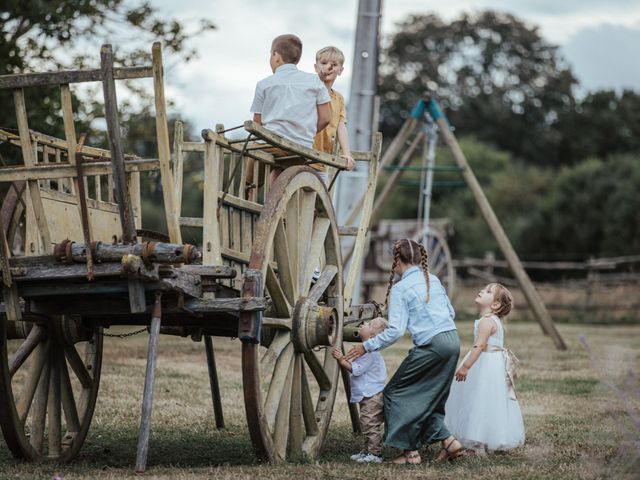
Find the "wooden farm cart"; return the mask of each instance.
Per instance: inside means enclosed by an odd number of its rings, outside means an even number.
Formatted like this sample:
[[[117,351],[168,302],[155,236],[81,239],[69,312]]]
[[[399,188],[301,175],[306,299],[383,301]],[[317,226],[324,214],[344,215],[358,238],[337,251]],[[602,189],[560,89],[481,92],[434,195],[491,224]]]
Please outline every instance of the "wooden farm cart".
[[[90,428],[100,377],[104,331],[114,325],[136,325],[150,329],[149,345],[136,470],[145,470],[159,332],[205,340],[218,427],[222,419],[211,336],[237,337],[241,340],[242,370],[246,415],[251,439],[258,457],[273,461],[319,456],[329,425],[341,371],[329,350],[342,346],[343,327],[377,315],[375,304],[351,305],[351,298],[362,255],[372,205],[381,141],[377,134],[370,152],[355,152],[354,158],[369,163],[369,185],[361,222],[357,227],[338,226],[328,189],[308,163],[325,163],[331,172],[329,186],[346,161],[292,143],[249,121],[243,126],[249,136],[241,140],[227,139],[222,131],[203,130],[204,142],[185,142],[178,124],[171,159],[164,101],[160,46],[155,44],[152,67],[114,68],[110,46],[102,47],[102,69],[0,77],[0,88],[13,88],[18,131],[0,131],[0,141],[15,146],[11,166],[0,167],[0,181],[11,185],[2,205],[1,259],[3,311],[0,321],[0,424],[9,449],[18,457],[33,460],[71,461],[78,453]],[[142,159],[123,155],[114,85],[118,78],[154,77],[158,159]],[[69,83],[102,81],[110,146],[109,151],[85,146],[75,135]],[[23,87],[60,85],[66,139],[62,140],[28,130]],[[162,181],[168,235],[155,234],[156,241],[141,241],[139,172],[158,170]],[[194,157],[194,152],[203,158],[204,197],[201,217],[181,217],[183,165]],[[181,227],[202,228],[202,251],[181,242]],[[343,271],[340,235],[356,236],[349,272]],[[247,185],[248,168],[254,168],[255,185]],[[352,421],[357,425],[357,411],[351,409]]]

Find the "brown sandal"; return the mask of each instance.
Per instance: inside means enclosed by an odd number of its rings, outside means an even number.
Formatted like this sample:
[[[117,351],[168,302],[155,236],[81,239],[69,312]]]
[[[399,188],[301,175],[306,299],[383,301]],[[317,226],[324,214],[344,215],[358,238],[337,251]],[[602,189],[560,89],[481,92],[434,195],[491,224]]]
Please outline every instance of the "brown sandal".
[[[421,464],[421,459],[420,454],[416,451],[411,451],[409,452],[404,452],[390,461],[390,463],[397,464],[408,464],[417,465]]]
[[[434,460],[435,463],[442,463],[446,461],[453,461],[461,456],[465,455],[465,450],[460,443],[461,447],[453,451],[449,448],[458,440],[454,438],[447,444],[443,444],[443,448],[439,453]]]

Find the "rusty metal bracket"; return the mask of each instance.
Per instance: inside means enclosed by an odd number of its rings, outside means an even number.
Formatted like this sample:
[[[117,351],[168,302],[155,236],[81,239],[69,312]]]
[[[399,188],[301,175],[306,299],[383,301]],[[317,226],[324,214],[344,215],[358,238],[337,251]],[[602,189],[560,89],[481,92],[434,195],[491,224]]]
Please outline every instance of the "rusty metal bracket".
[[[263,312],[259,311],[250,312],[241,310],[238,327],[238,337],[242,342],[251,343],[259,343],[261,334],[261,328]],[[262,299],[263,295],[263,286],[262,271],[255,269],[247,269],[244,274],[244,280],[242,290],[242,298],[246,300],[257,297]]]

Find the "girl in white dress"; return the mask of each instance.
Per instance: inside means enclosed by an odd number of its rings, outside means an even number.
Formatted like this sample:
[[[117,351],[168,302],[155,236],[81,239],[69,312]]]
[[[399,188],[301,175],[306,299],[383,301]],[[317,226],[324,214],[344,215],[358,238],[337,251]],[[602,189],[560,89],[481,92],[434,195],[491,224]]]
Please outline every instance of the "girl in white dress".
[[[492,282],[479,292],[475,300],[479,308],[480,318],[474,322],[474,344],[472,349],[463,359],[456,372],[445,408],[445,425],[464,447],[478,453],[488,450],[507,450],[523,445],[525,438],[524,426],[521,411],[513,389],[511,376],[507,374],[507,356],[504,347],[504,332],[502,321],[511,310],[513,301],[511,293],[502,285]]]

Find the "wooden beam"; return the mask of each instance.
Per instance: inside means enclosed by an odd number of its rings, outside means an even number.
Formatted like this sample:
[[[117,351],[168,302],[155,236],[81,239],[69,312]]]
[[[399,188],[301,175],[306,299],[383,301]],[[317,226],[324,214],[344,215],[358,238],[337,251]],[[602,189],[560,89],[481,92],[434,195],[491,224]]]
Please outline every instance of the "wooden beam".
[[[543,331],[551,336],[554,343],[558,349],[563,350],[567,348],[541,298],[523,267],[518,256],[510,242],[473,172],[470,167],[446,119],[437,106],[434,100],[431,100],[430,113],[438,125],[445,141],[451,150],[455,161],[462,170],[461,173],[485,219],[492,233],[520,286],[527,301]]]
[[[124,159],[118,113],[114,75],[113,54],[111,45],[102,45],[101,52],[101,66],[103,89],[105,104],[105,111],[113,171],[113,177],[122,228],[122,236],[124,243],[131,243],[136,241],[136,231],[127,177],[125,172]],[[132,313],[144,312],[146,308],[146,302],[144,288],[139,280],[129,280],[129,295],[130,305]]]
[[[173,170],[174,188],[175,210],[178,217],[180,217],[182,209],[183,179],[184,161],[184,153],[183,149],[184,139],[183,123],[177,120],[174,124]]]
[[[91,82],[103,80],[101,69],[88,69],[86,70],[71,70],[51,72],[32,73],[5,75],[0,75],[0,89],[11,88],[38,87],[75,83]],[[114,68],[114,78],[120,80],[152,77],[152,67],[146,66],[140,67],[126,67]]]
[[[367,185],[360,210],[360,219],[356,238],[350,250],[344,257],[344,263],[348,261],[352,253],[355,253],[349,265],[349,270],[343,291],[344,301],[346,308],[351,304],[352,297],[357,279],[360,274],[362,261],[364,257],[367,238],[370,222],[377,181],[378,171],[378,159],[380,155],[382,143],[382,136],[379,132],[374,135],[371,148],[373,156],[373,160],[369,163],[369,169],[367,179]]]
[[[335,157],[326,153],[314,150],[314,149],[302,146],[270,131],[264,127],[252,121],[245,121],[244,126],[245,130],[251,133],[257,137],[267,141],[270,145],[278,147],[295,154],[299,155],[312,162],[317,162],[344,170],[347,168],[347,161],[340,157]],[[278,163],[277,157],[275,160]]]
[[[114,184],[116,192],[116,199],[119,207],[123,238],[124,243],[130,243],[135,241],[136,237],[127,178],[124,166],[124,159],[118,113],[116,91],[113,70],[113,54],[111,45],[103,45],[101,49],[101,65],[105,106],[105,114],[111,154],[111,162],[113,169]]]
[[[155,42],[152,48],[153,66],[154,92],[156,116],[156,129],[158,149],[165,214],[170,240],[174,243],[182,243],[182,239],[179,222],[179,213],[176,209],[176,203],[174,197],[174,185],[170,162],[170,149],[164,88],[161,46],[159,42]]]
[[[72,178],[77,176],[76,171],[74,166],[66,163],[50,163],[41,165],[20,167],[0,167],[0,182],[12,182],[24,180],[58,179],[61,178]],[[140,160],[128,161],[123,165],[126,173],[159,170],[159,162],[155,159]],[[86,175],[106,175],[112,173],[112,165],[108,162],[89,162],[85,164],[83,169]]]
[[[203,232],[203,265],[222,265],[222,260],[220,240],[220,231],[218,217],[217,213],[218,209],[218,197],[220,188],[219,173],[219,162],[221,162],[221,148],[212,142],[207,142],[204,163],[204,179]]]
[[[25,166],[32,167],[36,166],[36,160],[33,147],[30,139],[25,100],[23,91],[17,88],[14,92],[14,100],[17,120],[21,143],[23,157]],[[52,247],[50,234],[47,220],[40,194],[40,189],[37,180],[28,180],[27,185],[35,219],[42,241],[42,246],[38,245],[36,247],[37,253],[49,253]]]

